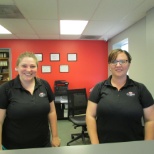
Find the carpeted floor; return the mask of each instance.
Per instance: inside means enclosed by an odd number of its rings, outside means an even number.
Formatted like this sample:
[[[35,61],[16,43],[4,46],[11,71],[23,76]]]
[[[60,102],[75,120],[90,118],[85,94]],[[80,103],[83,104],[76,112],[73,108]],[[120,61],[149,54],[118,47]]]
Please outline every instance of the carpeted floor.
[[[74,133],[80,133],[81,131],[81,127],[79,127],[75,129],[74,128],[73,124],[68,120],[58,120],[58,130],[59,136],[61,140],[61,146],[67,146],[67,141],[68,143],[71,139],[71,134]],[[83,144],[82,139],[78,139],[78,140],[71,143],[71,145],[84,145],[84,143]],[[86,142],[85,144],[90,144],[89,138],[88,140],[86,137]]]

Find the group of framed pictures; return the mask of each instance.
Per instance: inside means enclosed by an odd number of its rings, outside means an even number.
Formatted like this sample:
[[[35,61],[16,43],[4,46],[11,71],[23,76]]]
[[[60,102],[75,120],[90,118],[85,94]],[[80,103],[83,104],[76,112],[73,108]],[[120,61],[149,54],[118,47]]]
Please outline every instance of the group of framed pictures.
[[[50,61],[60,61],[60,54],[58,53],[51,53],[50,56]],[[68,53],[67,56],[67,60],[70,61],[77,61],[77,54],[75,53]],[[38,61],[43,61],[43,54],[39,53],[37,54],[36,52],[35,56],[37,57]]]
[[[51,71],[51,66],[47,66],[43,65],[42,68],[42,73],[50,73]],[[60,65],[60,72],[64,72],[62,73],[66,72],[69,72],[69,66],[67,65]]]
[[[50,61],[60,61],[60,54],[58,53],[51,53],[50,56]],[[67,56],[67,60],[70,61],[77,61],[77,54],[75,53],[68,53]],[[60,72],[63,72],[61,73],[65,72],[69,72],[69,66],[67,65],[60,65]],[[51,71],[51,66],[42,66],[42,73],[50,73]],[[37,57],[38,61],[43,61],[43,54],[39,53],[36,53],[35,56]]]

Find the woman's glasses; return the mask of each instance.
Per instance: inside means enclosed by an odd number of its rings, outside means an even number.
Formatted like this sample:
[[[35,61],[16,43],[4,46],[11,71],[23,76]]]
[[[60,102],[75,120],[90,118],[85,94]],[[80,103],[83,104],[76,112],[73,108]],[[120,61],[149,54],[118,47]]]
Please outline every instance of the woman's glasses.
[[[113,65],[117,65],[119,63],[121,65],[123,65],[127,63],[129,61],[127,60],[114,60],[116,61],[112,61],[111,64]]]

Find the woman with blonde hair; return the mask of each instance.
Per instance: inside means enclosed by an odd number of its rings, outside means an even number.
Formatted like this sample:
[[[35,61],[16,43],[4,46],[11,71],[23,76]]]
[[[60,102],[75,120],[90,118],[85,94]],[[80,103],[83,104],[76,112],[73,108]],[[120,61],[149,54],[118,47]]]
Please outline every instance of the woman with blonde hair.
[[[50,146],[56,147],[60,146],[60,140],[58,136],[57,125],[57,119],[55,107],[54,102],[54,96],[52,91],[48,82],[42,79],[36,77],[37,72],[38,68],[38,62],[36,57],[34,53],[28,52],[23,52],[18,58],[16,64],[16,69],[18,73],[17,77],[5,83],[0,86],[0,97],[1,95],[0,104],[0,144],[4,146],[7,149],[18,149],[33,148],[48,147],[52,147]]]

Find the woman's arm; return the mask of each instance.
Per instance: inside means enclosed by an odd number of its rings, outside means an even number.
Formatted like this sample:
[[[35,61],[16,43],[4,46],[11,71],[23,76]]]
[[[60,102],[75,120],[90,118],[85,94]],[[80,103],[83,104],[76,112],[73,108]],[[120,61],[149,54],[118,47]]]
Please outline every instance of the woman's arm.
[[[2,150],[2,128],[5,117],[6,113],[6,110],[4,109],[0,109],[0,150]]]
[[[97,104],[90,101],[88,101],[88,104],[86,114],[86,121],[88,133],[90,138],[91,144],[99,144],[99,142],[97,132],[96,118],[96,114]]]
[[[144,109],[144,113],[145,125],[145,140],[154,140],[154,105],[153,105],[149,107]]]
[[[50,104],[50,112],[48,116],[51,130],[52,138],[52,145],[53,147],[57,147],[60,146],[60,140],[58,136],[57,120],[57,117],[55,107],[54,102],[53,100]]]

